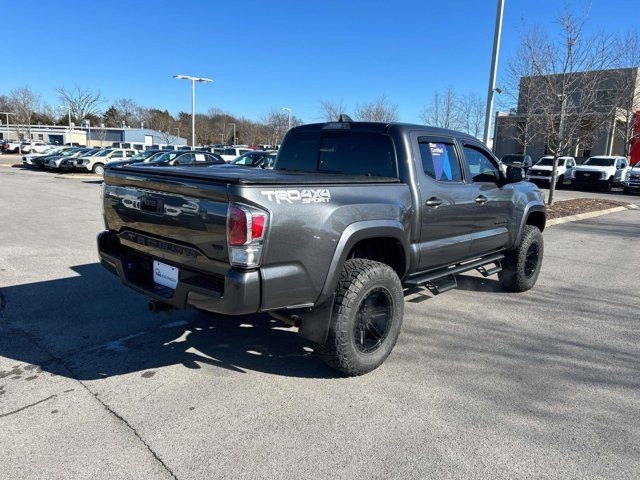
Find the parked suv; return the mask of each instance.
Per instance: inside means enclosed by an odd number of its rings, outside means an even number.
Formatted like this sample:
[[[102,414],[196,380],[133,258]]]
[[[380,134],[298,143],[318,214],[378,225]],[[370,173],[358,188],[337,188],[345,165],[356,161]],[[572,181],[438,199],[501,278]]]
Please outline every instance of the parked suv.
[[[526,173],[532,165],[532,160],[529,155],[515,154],[509,154],[502,157],[501,161],[506,167],[511,166],[523,168]]]
[[[622,183],[625,178],[629,166],[628,161],[625,157],[613,156],[596,156],[588,158],[582,165],[577,166],[574,170],[574,174],[570,184],[575,187],[599,188],[607,191],[611,191],[614,185],[618,185]]]
[[[35,141],[33,142],[23,142],[21,146],[21,151],[24,153],[41,153],[50,148],[50,145],[44,142]]]
[[[231,162],[241,155],[253,151],[251,148],[239,146],[234,147],[214,148],[213,153],[218,154],[226,162]]]
[[[130,149],[110,148],[112,149],[107,149],[101,150],[89,156],[81,156],[76,160],[75,169],[79,171],[91,172],[95,174],[102,175],[104,172],[104,165],[110,161],[127,158],[134,156],[137,151]]]
[[[299,126],[287,132],[273,170],[256,168],[115,166],[105,168],[103,195],[105,230],[97,236],[101,263],[127,286],[148,297],[152,311],[189,307],[230,316],[266,311],[283,322],[299,327],[299,334],[317,344],[315,350],[331,366],[349,375],[361,375],[378,367],[392,351],[402,327],[405,289],[427,287],[436,294],[457,287],[456,274],[476,270],[484,276],[496,274],[505,290],[520,292],[533,288],[541,269],[546,212],[541,192],[524,178],[522,169],[510,166],[505,177],[491,151],[475,138],[462,133],[420,125],[354,122],[343,121]]]
[[[627,194],[633,191],[640,191],[640,162],[635,164],[632,168],[628,169],[627,173],[622,183],[624,192]]]
[[[537,183],[550,184],[553,166],[553,156],[544,156],[527,172],[527,180]],[[564,156],[558,158],[557,162],[556,179],[556,186],[560,188],[567,182],[570,182],[576,163],[573,157]]]

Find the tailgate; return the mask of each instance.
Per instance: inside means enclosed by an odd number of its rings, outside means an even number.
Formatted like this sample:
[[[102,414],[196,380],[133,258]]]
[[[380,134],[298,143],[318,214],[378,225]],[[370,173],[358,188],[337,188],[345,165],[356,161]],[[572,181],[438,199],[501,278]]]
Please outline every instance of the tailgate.
[[[116,232],[122,244],[171,263],[209,272],[223,273],[229,269],[226,229],[227,213],[229,202],[226,184],[217,184],[179,181],[142,174],[119,174],[108,170],[105,174],[104,203],[105,222],[108,229]]]

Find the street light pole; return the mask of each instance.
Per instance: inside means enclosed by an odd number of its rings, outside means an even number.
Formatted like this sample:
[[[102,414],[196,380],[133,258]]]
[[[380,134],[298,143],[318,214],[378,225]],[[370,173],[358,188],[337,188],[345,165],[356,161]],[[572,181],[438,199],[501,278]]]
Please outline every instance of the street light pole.
[[[189,76],[187,75],[174,75],[174,78],[181,79],[190,80],[192,83],[192,146],[195,147],[195,82],[206,83],[214,82],[213,80],[206,78]]]
[[[496,79],[500,45],[501,38],[502,24],[504,9],[504,0],[498,0],[492,55],[488,94],[487,101],[483,141],[486,145],[488,143],[491,124],[491,120],[493,108],[494,93],[496,88]]]
[[[229,125],[233,125],[233,136],[234,142],[233,144],[234,146],[237,145],[236,128],[236,123],[229,123]]]
[[[288,130],[292,129],[291,128],[292,113],[292,109],[287,107],[282,107],[281,111],[288,111]]]
[[[15,113],[11,112],[0,112],[0,114],[4,114],[6,116],[6,120],[7,138],[4,140],[9,140],[10,133],[9,124],[9,115],[14,115],[15,117]]]

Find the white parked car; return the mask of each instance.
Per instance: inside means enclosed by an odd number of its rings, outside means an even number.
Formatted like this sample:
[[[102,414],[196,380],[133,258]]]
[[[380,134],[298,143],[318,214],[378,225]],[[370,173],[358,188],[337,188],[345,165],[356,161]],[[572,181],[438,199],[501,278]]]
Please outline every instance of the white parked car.
[[[33,166],[35,159],[55,154],[56,153],[62,151],[62,148],[49,145],[51,146],[40,153],[33,153],[26,155],[22,155],[22,161],[23,165],[29,166]]]
[[[44,142],[36,141],[34,142],[23,142],[21,148],[22,152],[27,154],[32,153],[41,153],[51,146]]]
[[[104,165],[110,161],[123,159],[133,157],[137,152],[131,149],[110,148],[112,149],[107,149],[101,150],[94,154],[89,156],[80,156],[76,161],[75,170],[80,171],[91,172],[100,175],[104,174]]]
[[[614,156],[594,156],[585,161],[583,164],[576,167],[571,182],[572,186],[576,187],[599,188],[610,192],[614,185],[622,184],[629,167],[628,161],[626,157]]]
[[[628,169],[627,173],[622,183],[623,189],[625,194],[631,193],[633,191],[640,192],[640,161],[632,168]]]
[[[241,155],[253,151],[253,150],[245,146],[234,146],[232,147],[213,148],[213,153],[220,155],[223,160],[228,163],[233,161]]]
[[[22,142],[20,141],[7,141],[5,144],[4,151],[7,153],[16,153],[20,152]]]
[[[526,180],[534,182],[538,182],[550,185],[553,166],[553,156],[546,156],[541,158],[538,162],[531,167],[527,173]],[[576,163],[574,157],[564,156],[558,158],[556,174],[556,187],[560,188],[566,183],[570,182]]]

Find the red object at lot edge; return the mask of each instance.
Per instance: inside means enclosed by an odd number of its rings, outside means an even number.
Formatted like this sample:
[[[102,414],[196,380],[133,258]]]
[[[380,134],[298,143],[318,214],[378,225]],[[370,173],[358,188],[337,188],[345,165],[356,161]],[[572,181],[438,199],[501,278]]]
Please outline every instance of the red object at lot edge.
[[[640,161],[640,110],[635,115],[635,121],[634,134],[631,141],[630,156],[630,165],[637,165]]]

